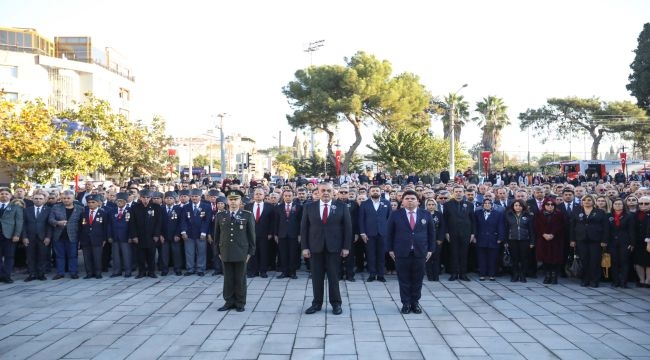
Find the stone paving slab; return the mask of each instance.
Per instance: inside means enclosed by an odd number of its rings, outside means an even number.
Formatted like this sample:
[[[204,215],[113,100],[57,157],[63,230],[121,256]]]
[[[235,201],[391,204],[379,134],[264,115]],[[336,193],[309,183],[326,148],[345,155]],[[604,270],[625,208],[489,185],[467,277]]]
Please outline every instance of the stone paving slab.
[[[342,316],[333,316],[330,304],[324,304],[323,310],[313,315],[303,314],[312,301],[311,281],[303,271],[297,280],[275,279],[271,271],[269,278],[248,279],[249,292],[245,312],[217,312],[221,304],[222,277],[171,276],[138,280],[125,278],[22,282],[23,275],[16,275],[14,284],[0,286],[0,359],[330,359],[567,359],[650,359],[650,290],[642,288],[614,289],[605,285],[598,289],[581,288],[575,280],[561,278],[559,286],[546,286],[538,279],[531,279],[527,284],[511,283],[505,277],[493,282],[479,282],[474,276],[471,282],[425,282],[421,302],[424,313],[403,315],[399,311],[399,288],[395,276],[387,276],[388,283],[365,283],[366,274],[358,274],[356,282],[340,282],[344,302]]]

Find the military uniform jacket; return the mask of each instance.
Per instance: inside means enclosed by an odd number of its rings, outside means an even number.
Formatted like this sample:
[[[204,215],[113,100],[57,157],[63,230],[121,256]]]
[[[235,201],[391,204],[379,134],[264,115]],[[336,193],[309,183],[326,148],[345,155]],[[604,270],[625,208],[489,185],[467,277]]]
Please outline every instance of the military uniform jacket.
[[[162,210],[160,206],[150,202],[146,207],[141,202],[131,207],[131,217],[129,227],[130,238],[138,237],[138,248],[155,248],[155,243],[152,237],[159,237],[161,234]]]
[[[172,209],[168,214],[168,209],[165,204],[162,208],[162,234],[166,241],[174,241],[174,237],[176,236],[180,237],[180,223],[182,207],[178,205],[173,205]]]
[[[129,226],[131,219],[132,214],[130,209],[125,206],[122,214],[120,218],[119,212],[119,208],[111,208],[107,210],[108,218],[108,238],[112,239],[114,242],[121,243],[127,243],[129,239]]]
[[[86,207],[83,213],[79,236],[79,242],[82,247],[93,247],[102,246],[107,239],[108,231],[108,218],[106,210],[99,208],[95,209],[94,218],[92,224],[90,222],[90,209]]]
[[[255,229],[255,219],[251,212],[244,210],[239,210],[232,219],[230,210],[217,213],[213,237],[217,243],[217,254],[220,255],[223,262],[238,262],[245,261],[248,255],[252,256],[255,255],[256,238]]]

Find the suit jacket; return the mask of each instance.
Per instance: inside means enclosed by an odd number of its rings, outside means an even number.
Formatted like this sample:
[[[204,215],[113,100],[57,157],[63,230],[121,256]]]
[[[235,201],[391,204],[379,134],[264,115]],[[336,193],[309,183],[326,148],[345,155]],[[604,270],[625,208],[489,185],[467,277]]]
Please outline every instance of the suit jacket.
[[[10,239],[15,236],[20,236],[22,232],[23,226],[23,222],[24,210],[21,206],[9,203],[6,207],[3,214],[0,218],[0,223],[2,230],[3,236],[8,239]]]
[[[379,235],[385,238],[387,233],[387,221],[391,212],[391,206],[389,201],[382,199],[380,200],[378,209],[375,210],[372,199],[368,199],[359,206],[358,214],[359,214],[358,218],[359,234],[365,234],[370,237]]]
[[[476,233],[475,219],[474,214],[474,205],[464,200],[459,202],[455,200],[450,200],[444,204],[444,210],[443,215],[447,233],[449,233],[451,239],[456,238],[462,239],[468,241],[470,240],[470,235]]]
[[[36,216],[36,209],[34,206],[28,207],[23,211],[23,228],[22,237],[30,240],[31,241],[41,241],[52,236],[52,228],[49,224],[49,214],[52,208],[43,205],[37,219]]]
[[[570,240],[572,241],[593,243],[595,242],[606,243],[609,238],[609,223],[608,216],[603,210],[594,208],[588,216],[586,214],[583,209],[572,218],[571,227],[571,235]]]
[[[526,201],[526,204],[528,208],[529,209],[527,210],[535,215],[539,215],[541,211],[540,210],[537,204],[537,200],[534,198]],[[543,209],[543,199],[542,201],[542,211]]]
[[[320,206],[320,201],[315,201],[305,205],[301,222],[301,247],[303,250],[308,249],[313,253],[322,253],[326,251],[330,253],[338,253],[343,249],[350,250],[352,241],[352,223],[348,208],[345,204],[339,201],[332,200],[330,204],[327,222],[324,224],[321,219]]]
[[[155,243],[152,237],[159,237],[161,234],[161,230],[162,210],[160,206],[150,202],[146,207],[141,203],[132,206],[130,210],[132,215],[129,224],[129,234],[130,238],[138,237],[138,248],[151,248],[155,247]]]
[[[435,252],[436,244],[435,224],[430,213],[424,210],[417,208],[415,211],[415,228],[411,230],[407,209],[400,209],[392,212],[388,218],[387,227],[387,241],[388,251],[393,251],[397,258],[408,257],[412,249],[416,258],[422,258],[426,257],[427,252]]]
[[[76,196],[76,200],[81,204],[83,204],[83,200],[86,196],[91,194],[91,192],[78,192]]]
[[[195,215],[194,210],[194,204],[190,202],[184,206],[181,211],[180,228],[180,233],[185,232],[190,239],[199,239],[201,234],[208,234],[210,230],[209,226],[211,221],[212,213],[210,205],[203,202],[199,203],[199,210]]]
[[[223,262],[239,262],[246,261],[247,256],[254,256],[256,243],[255,224],[255,217],[251,212],[244,210],[239,210],[232,219],[230,211],[219,212],[216,217],[215,222],[215,227],[213,235],[217,245],[215,249]]]
[[[274,235],[280,238],[297,238],[300,234],[300,225],[303,211],[303,207],[296,202],[291,203],[291,208],[288,217],[286,214],[286,206],[285,202],[280,202],[274,209],[274,216],[275,222],[274,231]]]
[[[80,229],[84,209],[81,205],[73,204],[73,211],[69,219],[66,219],[66,209],[63,203],[58,203],[51,207],[49,218],[49,222],[52,227],[53,225],[53,233],[52,240],[55,241],[61,240],[61,236],[65,230],[71,242],[78,242],[79,227]],[[56,221],[67,220],[67,225],[64,227],[56,225]]]
[[[273,205],[268,203],[264,202],[259,221],[256,221],[255,226],[256,237],[259,239],[260,238],[268,239],[269,235],[273,235],[275,223],[274,222],[274,212]],[[250,211],[253,215],[254,220],[255,218],[255,202],[246,205],[244,210]]]
[[[107,239],[108,231],[108,218],[106,210],[102,208],[95,209],[94,219],[91,225],[90,220],[90,209],[86,207],[83,213],[82,222],[80,230],[79,239],[80,245],[84,247],[89,246],[95,247],[102,246]]]
[[[358,219],[359,213],[359,206],[357,202],[348,200],[344,201],[338,200],[339,201],[347,206],[349,211],[352,223],[352,227],[353,235],[357,235],[360,234],[359,229],[359,223]]]
[[[132,217],[132,211],[125,206],[122,216],[119,219],[119,208],[113,208],[107,209],[107,219],[108,223],[107,234],[107,238],[112,239],[112,241],[120,243],[127,243],[129,239],[129,224]]]
[[[173,243],[175,235],[176,236],[180,237],[180,223],[181,219],[182,207],[178,205],[173,206],[171,211],[168,215],[166,204],[162,208],[162,226],[161,233],[165,240]]]
[[[630,213],[626,213],[620,217],[620,226],[616,226],[615,220],[613,214],[610,215],[609,220],[610,235],[607,239],[608,246],[620,245],[627,247],[636,243],[636,231],[637,227],[635,214]]]
[[[498,248],[497,241],[505,241],[505,229],[504,212],[502,211],[492,210],[486,220],[483,209],[479,209],[475,211],[475,217],[477,232],[476,231],[477,246],[481,248]]]

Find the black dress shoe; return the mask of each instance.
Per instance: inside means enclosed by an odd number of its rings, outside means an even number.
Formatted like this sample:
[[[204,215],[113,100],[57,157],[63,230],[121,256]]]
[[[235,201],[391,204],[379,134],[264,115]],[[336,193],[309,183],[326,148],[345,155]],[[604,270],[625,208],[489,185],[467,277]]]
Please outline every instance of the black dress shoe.
[[[186,271],[184,274],[184,276],[190,276],[195,274],[195,272],[191,271]]]
[[[154,273],[150,273],[149,272],[148,277],[153,278],[157,278],[158,276]]]
[[[235,305],[224,304],[224,305],[216,310],[221,311],[226,311],[232,309],[236,308],[235,307]]]
[[[130,278],[132,276],[129,272],[129,274],[125,274],[124,277],[125,278]]]
[[[53,278],[53,280],[58,280],[64,278],[64,275],[60,274],[56,274]]]
[[[470,281],[470,279],[466,276],[468,275],[462,275],[458,278],[460,278],[460,280],[465,281]]]
[[[103,277],[103,275],[101,274],[97,275],[94,277],[97,279],[102,279]]]
[[[181,271],[175,271],[175,275],[178,276],[182,276],[183,275]]]
[[[314,314],[316,312],[321,310],[322,306],[320,305],[312,305],[312,306],[308,308],[305,312],[305,314]]]
[[[401,309],[401,313],[404,314],[408,314],[411,312],[411,308],[410,305],[403,305]]]
[[[161,272],[161,274],[159,275],[163,276],[167,276],[168,274],[168,272]]]
[[[411,305],[411,311],[416,314],[420,314],[422,313],[422,309],[418,302],[416,303]]]
[[[592,286],[590,287],[597,288],[599,287],[599,282],[592,282]]]
[[[89,279],[94,278],[94,275],[88,274],[82,279]]]
[[[71,277],[70,275],[71,279],[79,279],[79,275],[75,273],[76,274],[72,274]]]
[[[120,277],[122,275],[120,274],[114,274],[110,275],[110,278]]]
[[[386,280],[384,276],[378,276],[377,279],[377,281],[384,283],[386,282]]]
[[[219,271],[214,271],[216,272],[213,272],[212,276],[224,275],[223,274],[223,272]]]
[[[332,305],[333,309],[332,308],[332,312],[334,315],[338,315],[342,314],[342,309],[340,305]]]
[[[245,307],[243,306],[238,306],[237,308],[236,306],[236,311],[239,312],[243,312],[245,311]]]
[[[247,278],[254,278],[257,276],[254,274],[247,274]]]
[[[283,273],[275,277],[278,279],[281,279],[289,277]]]
[[[354,282],[356,281],[353,275],[352,277],[348,277],[347,280],[347,281]]]
[[[582,287],[586,287],[590,284],[588,282],[582,281],[580,285]]]
[[[268,278],[268,276],[266,272],[264,272],[260,274],[260,277],[263,278]]]
[[[30,276],[32,275],[28,276],[28,277],[24,279],[24,282],[28,282],[38,279],[34,276]]]
[[[449,279],[449,281],[454,281],[458,280],[458,275],[451,275]]]
[[[526,276],[521,275],[519,279],[521,283],[526,283],[527,281]]]
[[[9,278],[11,277],[7,277],[3,279],[3,282],[7,284],[11,284],[14,283],[13,279]]]
[[[39,275],[37,279],[42,281],[47,280],[47,277],[44,275]]]
[[[140,279],[146,277],[144,276],[146,275],[142,274],[139,273],[136,277],[135,275],[135,279]]]
[[[291,277],[291,279],[298,279],[297,275],[295,274],[293,274],[289,277]]]
[[[366,282],[372,282],[376,280],[376,276],[375,275],[371,275],[367,278]]]
[[[206,274],[203,272],[198,272],[197,275],[201,277],[202,277]]]

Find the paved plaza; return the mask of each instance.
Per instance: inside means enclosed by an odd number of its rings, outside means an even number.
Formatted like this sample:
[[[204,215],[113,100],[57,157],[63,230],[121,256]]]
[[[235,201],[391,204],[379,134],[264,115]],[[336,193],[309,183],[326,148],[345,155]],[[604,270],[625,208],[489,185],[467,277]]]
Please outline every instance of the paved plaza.
[[[246,312],[217,312],[221,304],[222,277],[172,276],[141,280],[117,278],[22,282],[24,275],[16,275],[14,284],[0,286],[0,359],[211,359],[450,359],[456,358],[527,359],[650,359],[650,289],[612,289],[606,284],[596,289],[580,287],[574,280],[560,279],[560,285],[546,286],[538,278],[525,283],[510,283],[507,277],[498,278],[496,282],[480,282],[474,277],[468,282],[426,282],[421,302],[424,314],[399,314],[399,292],[396,276],[388,276],[388,283],[356,281],[340,283],[344,302],[342,316],[331,315],[331,306],[311,316],[303,313],[311,303],[311,284],[305,273],[299,273],[299,280],[249,278]]]

